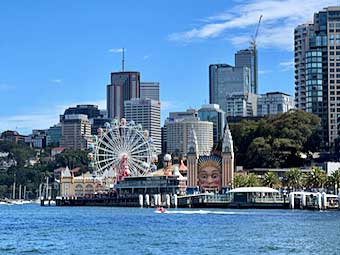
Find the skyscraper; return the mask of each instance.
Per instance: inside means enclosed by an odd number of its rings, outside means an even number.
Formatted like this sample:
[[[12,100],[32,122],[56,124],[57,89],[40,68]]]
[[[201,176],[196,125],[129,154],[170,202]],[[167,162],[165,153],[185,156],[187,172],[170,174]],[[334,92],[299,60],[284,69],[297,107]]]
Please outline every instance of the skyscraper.
[[[160,87],[159,82],[141,82],[140,85],[140,98],[143,99],[150,99],[158,101],[160,101]]]
[[[78,105],[75,107],[70,107],[65,110],[64,115],[60,115],[60,121],[62,121],[66,115],[77,115],[79,114],[86,115],[91,125],[91,134],[97,134],[98,127],[99,128],[103,128],[107,122],[109,123],[113,120],[105,117],[105,112],[107,111],[103,111],[99,110],[97,105]]]
[[[143,128],[149,131],[149,136],[153,139],[154,145],[158,153],[161,153],[161,138],[160,115],[160,102],[155,100],[149,99],[132,99],[124,101],[124,114],[125,118],[129,121],[133,121],[137,124],[141,124]]]
[[[314,29],[314,24],[302,24],[295,28],[294,36],[295,62],[295,104],[296,108],[306,111],[306,53],[309,49],[309,39]]]
[[[219,142],[223,135],[225,124],[226,117],[224,111],[220,109],[219,105],[215,104],[206,104],[201,107],[198,111],[198,116],[200,120],[205,121],[209,121],[213,123],[213,139],[215,145]]]
[[[304,24],[297,27],[294,32],[295,46],[295,82],[296,104],[298,108],[318,115],[321,119],[323,140],[326,147],[330,147],[339,135],[340,95],[340,7],[328,7],[314,14],[314,20],[313,24]]]
[[[249,49],[244,49],[246,50],[241,50],[236,53],[235,56],[235,67],[248,67],[250,71],[250,92],[254,94],[258,94],[258,73],[257,56],[256,58],[257,54],[258,53],[253,50]]]
[[[214,64],[209,66],[209,100],[210,104],[216,104],[220,105],[221,109],[226,112],[228,111],[226,101],[227,96],[236,93],[246,94],[250,92],[250,73],[249,68],[245,67],[235,67],[225,64]]]
[[[62,134],[60,142],[60,146],[66,149],[83,150],[87,149],[88,143],[90,141],[91,133],[91,126],[88,120],[87,115],[81,114],[71,114],[69,115],[65,115],[63,119],[61,120]]]
[[[107,104],[108,118],[114,118],[121,119],[124,115],[124,101],[140,97],[140,72],[112,72],[111,75],[111,84],[107,85]]]

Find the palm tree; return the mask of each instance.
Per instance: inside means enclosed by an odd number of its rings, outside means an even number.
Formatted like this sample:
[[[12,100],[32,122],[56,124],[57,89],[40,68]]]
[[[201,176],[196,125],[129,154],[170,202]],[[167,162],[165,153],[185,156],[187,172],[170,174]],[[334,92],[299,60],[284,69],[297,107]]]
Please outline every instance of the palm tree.
[[[317,167],[313,167],[311,172],[307,175],[307,185],[311,188],[323,188],[327,180],[327,176],[325,172],[320,169],[322,168]]]
[[[250,187],[254,187],[259,185],[259,178],[253,173],[251,173],[247,175],[247,186]]]
[[[340,187],[340,169],[335,171],[331,174],[332,180],[333,178],[334,190],[335,194],[339,193],[338,192],[339,187],[340,189],[339,185]]]
[[[243,174],[238,173],[238,174],[235,175],[233,182],[233,184],[235,188],[239,187],[243,187],[247,186],[247,176],[246,176]]]
[[[276,173],[272,172],[269,172],[265,174],[263,182],[264,185],[269,187],[272,188],[277,185],[279,181],[278,182],[278,177]]]
[[[299,169],[295,168],[293,168],[286,172],[285,177],[286,177],[287,185],[288,187],[292,187],[294,192],[297,189],[302,187],[303,174],[302,173]]]
[[[326,176],[325,188],[326,187],[327,187],[327,191],[332,190],[335,195],[336,190],[335,185],[335,181],[333,176],[331,174],[330,176]]]

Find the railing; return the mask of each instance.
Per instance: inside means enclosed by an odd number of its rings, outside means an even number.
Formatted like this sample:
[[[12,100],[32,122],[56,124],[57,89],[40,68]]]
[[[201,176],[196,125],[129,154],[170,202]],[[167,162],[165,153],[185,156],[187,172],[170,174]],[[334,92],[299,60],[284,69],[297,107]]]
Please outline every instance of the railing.
[[[258,203],[284,203],[286,200],[282,197],[256,197],[251,199],[251,202]]]
[[[228,203],[232,202],[231,196],[226,196],[228,195],[223,196],[219,195],[205,195],[203,199],[204,202],[207,203],[213,203],[220,202],[218,203],[223,202]]]
[[[232,194],[227,194],[223,195],[217,194],[198,194],[200,195],[196,195],[184,196],[188,199],[192,201],[198,201],[201,203],[231,203],[235,202]],[[285,199],[283,196],[275,196],[273,197],[248,197],[246,202],[244,203],[283,203],[288,202],[288,198]]]

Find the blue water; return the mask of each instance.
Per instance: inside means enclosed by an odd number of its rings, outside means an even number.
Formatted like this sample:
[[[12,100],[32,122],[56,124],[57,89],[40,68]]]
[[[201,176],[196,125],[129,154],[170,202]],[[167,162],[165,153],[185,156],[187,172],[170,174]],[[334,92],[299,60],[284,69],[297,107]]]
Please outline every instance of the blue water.
[[[104,254],[340,254],[340,211],[319,212],[319,211],[264,210],[170,209],[169,213],[163,214],[155,213],[154,209],[96,207],[41,207],[37,205],[0,205],[0,254],[91,254],[95,255]]]

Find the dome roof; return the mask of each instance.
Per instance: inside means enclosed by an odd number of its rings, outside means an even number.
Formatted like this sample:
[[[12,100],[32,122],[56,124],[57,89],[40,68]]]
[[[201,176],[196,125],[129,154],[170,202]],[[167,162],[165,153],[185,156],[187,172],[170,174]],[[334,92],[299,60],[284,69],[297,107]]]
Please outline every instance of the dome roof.
[[[169,154],[165,154],[163,160],[166,161],[171,161],[172,159],[171,155]]]

